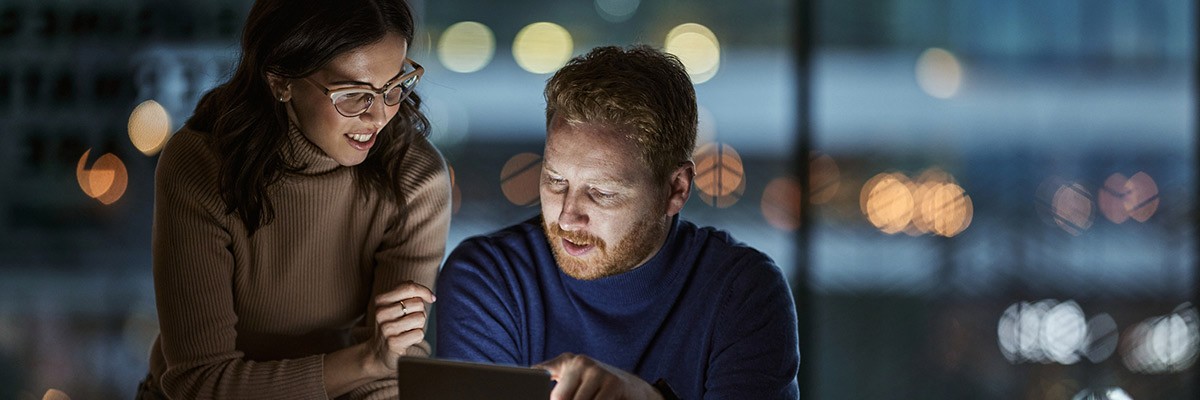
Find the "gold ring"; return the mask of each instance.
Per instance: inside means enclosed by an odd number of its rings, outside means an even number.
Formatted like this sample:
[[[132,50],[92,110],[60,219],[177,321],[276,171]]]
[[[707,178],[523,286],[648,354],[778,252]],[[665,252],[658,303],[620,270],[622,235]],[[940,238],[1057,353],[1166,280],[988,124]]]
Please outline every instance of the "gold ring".
[[[407,311],[406,305],[405,305],[403,300],[401,300],[400,303],[402,310],[403,315],[401,316],[406,316],[408,312]]]

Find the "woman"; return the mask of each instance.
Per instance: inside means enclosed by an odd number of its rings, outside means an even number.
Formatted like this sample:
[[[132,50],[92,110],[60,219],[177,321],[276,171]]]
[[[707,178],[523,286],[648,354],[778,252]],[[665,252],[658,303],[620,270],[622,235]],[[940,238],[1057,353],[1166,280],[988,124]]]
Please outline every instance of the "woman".
[[[449,220],[449,178],[442,158],[426,139],[428,124],[412,91],[424,70],[406,57],[414,31],[412,14],[403,0],[258,0],[251,9],[243,35],[241,61],[230,80],[203,96],[187,125],[172,137],[158,163],[152,247],[155,288],[161,333],[152,350],[150,373],[139,389],[139,398],[301,399],[334,397],[373,398],[396,396],[394,365],[400,355],[428,356],[430,348],[424,338],[426,305],[435,300],[430,290],[443,255]]]

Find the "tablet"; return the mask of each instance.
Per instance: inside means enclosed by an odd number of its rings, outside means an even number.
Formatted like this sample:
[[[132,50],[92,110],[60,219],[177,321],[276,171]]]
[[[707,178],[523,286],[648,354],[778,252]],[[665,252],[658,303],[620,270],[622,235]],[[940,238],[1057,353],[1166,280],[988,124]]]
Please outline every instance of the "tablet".
[[[542,400],[549,399],[551,384],[549,372],[541,369],[412,357],[401,357],[398,362],[397,373],[400,399],[455,400],[487,399],[508,400]]]

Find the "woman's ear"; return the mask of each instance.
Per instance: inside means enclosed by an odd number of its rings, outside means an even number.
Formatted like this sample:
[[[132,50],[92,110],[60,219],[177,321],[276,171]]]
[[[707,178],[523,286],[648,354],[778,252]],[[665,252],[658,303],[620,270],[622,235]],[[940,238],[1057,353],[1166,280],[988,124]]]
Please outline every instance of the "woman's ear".
[[[267,73],[267,82],[272,93],[272,97],[281,102],[287,102],[291,100],[290,79],[281,77],[273,73]]]

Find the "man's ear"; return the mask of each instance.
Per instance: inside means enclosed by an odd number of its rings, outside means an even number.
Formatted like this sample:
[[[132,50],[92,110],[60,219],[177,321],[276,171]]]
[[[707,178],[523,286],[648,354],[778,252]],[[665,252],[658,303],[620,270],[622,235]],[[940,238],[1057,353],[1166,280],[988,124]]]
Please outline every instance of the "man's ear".
[[[291,100],[290,79],[282,77],[273,73],[266,73],[268,87],[269,85],[273,98],[281,102],[287,102]]]
[[[689,160],[680,164],[668,177],[668,194],[666,212],[667,216],[672,217],[681,211],[690,196],[691,189],[695,174],[695,165],[693,161]]]

